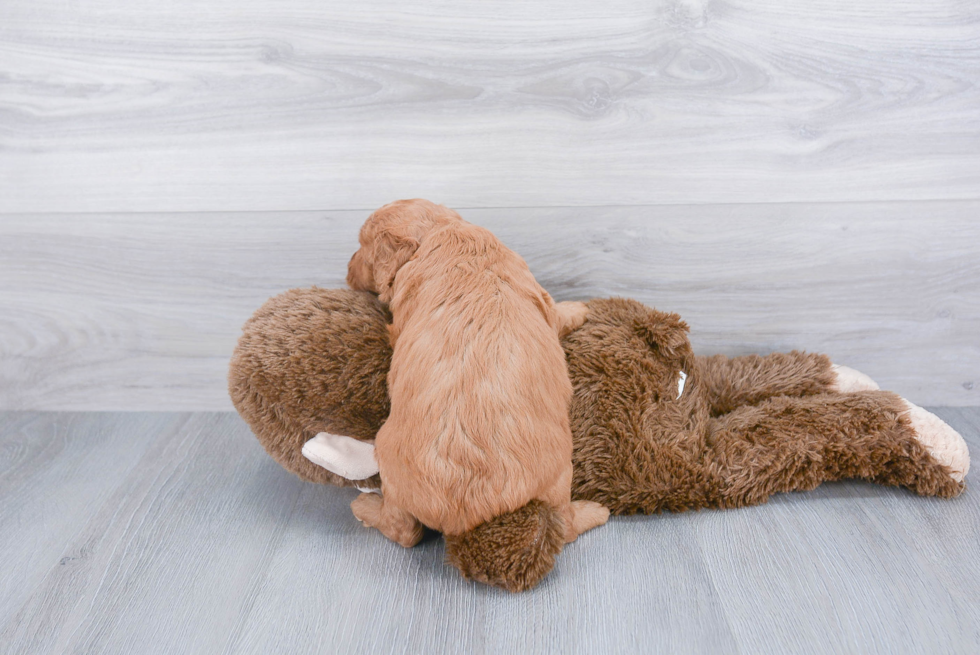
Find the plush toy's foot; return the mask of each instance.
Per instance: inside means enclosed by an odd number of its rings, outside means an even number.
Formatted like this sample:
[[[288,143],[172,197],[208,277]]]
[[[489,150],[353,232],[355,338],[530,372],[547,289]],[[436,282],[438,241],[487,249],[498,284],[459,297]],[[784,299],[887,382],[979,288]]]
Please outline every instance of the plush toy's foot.
[[[565,302],[556,303],[555,307],[560,321],[559,328],[559,337],[563,337],[583,325],[589,312],[588,307],[585,303],[574,301],[563,301]]]
[[[570,502],[572,517],[571,524],[566,527],[566,542],[569,543],[575,540],[580,534],[606,523],[610,515],[608,508],[596,502],[583,500]]]
[[[351,480],[364,480],[378,473],[379,469],[374,456],[374,442],[361,441],[350,437],[321,432],[304,444],[301,451],[305,458],[339,476]]]
[[[377,529],[388,538],[406,548],[413,547],[422,539],[424,532],[422,524],[412,515],[386,502],[382,496],[371,493],[361,493],[351,504],[351,509],[355,517],[366,527],[373,527]]]
[[[879,385],[872,379],[868,376],[854,369],[848,367],[837,365],[832,365],[832,370],[836,375],[836,379],[831,385],[831,391],[843,393],[849,393],[861,391],[875,391],[880,390]]]
[[[903,399],[908,408],[907,415],[916,434],[917,439],[937,462],[946,466],[951,470],[951,477],[959,483],[964,479],[969,469],[970,464],[968,447],[961,435],[935,415]]]

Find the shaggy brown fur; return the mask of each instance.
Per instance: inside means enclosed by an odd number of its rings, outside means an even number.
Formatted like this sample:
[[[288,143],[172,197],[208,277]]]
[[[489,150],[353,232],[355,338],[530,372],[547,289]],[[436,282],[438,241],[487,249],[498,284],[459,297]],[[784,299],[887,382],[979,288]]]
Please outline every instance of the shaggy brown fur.
[[[459,535],[495,517],[518,509],[535,499],[551,505],[564,516],[567,541],[573,541],[580,532],[605,522],[609,512],[587,503],[571,503],[572,445],[568,408],[572,393],[559,336],[583,324],[587,308],[581,303],[556,304],[534,278],[524,260],[485,229],[468,223],[447,207],[418,199],[393,202],[372,213],[359,233],[360,247],[350,261],[348,281],[353,288],[371,291],[390,303],[393,321],[390,329],[393,352],[387,381],[392,411],[377,434],[375,454],[380,471],[383,495],[365,494],[351,504],[358,519],[406,547],[421,539],[421,523],[446,534]]]
[[[776,353],[764,356],[750,355],[732,359],[722,355],[718,355],[699,358],[700,364],[699,375],[705,388],[712,416],[719,416],[746,405],[752,405],[776,396],[798,397],[828,392],[834,380],[830,362],[826,356],[818,354],[806,354],[794,351],[789,353]]]
[[[315,288],[290,290],[267,301],[246,323],[230,363],[228,391],[235,406],[270,455],[285,468],[306,481],[352,487],[356,484],[308,461],[301,453],[302,444],[324,431],[372,441],[390,411],[386,378],[392,357],[387,327],[391,318],[385,306],[366,293],[342,289],[330,290]],[[379,476],[356,482],[360,488],[380,488]]]
[[[687,337],[687,326],[675,315],[658,312],[628,299],[591,300],[587,322],[562,340],[574,392],[570,413],[574,441],[572,498],[600,502],[617,514],[677,511],[707,507],[737,507],[765,502],[772,493],[815,488],[821,481],[856,477],[883,484],[904,486],[921,495],[955,496],[964,488],[919,445],[895,395],[887,392],[831,393],[830,361],[823,355],[798,353],[730,358],[693,356]],[[383,326],[387,318],[378,298],[362,292],[312,290],[290,292],[269,301],[247,325],[232,363],[230,379],[233,401],[268,451],[282,466],[306,479],[345,485],[349,483],[314,467],[300,455],[302,445],[318,431],[331,431],[369,440],[384,422],[384,377],[392,355]],[[531,567],[532,575],[486,557],[479,543],[508,543],[521,551],[529,542],[511,534],[528,519],[500,517],[451,542],[451,561],[469,576],[503,586],[533,586],[541,570]],[[683,369],[688,375],[683,394],[677,399],[678,373]],[[532,521],[525,534],[535,534],[540,525]],[[315,354],[319,359],[307,366],[305,359]]]
[[[676,315],[659,312],[627,299],[591,300],[589,321],[563,341],[575,392],[571,408],[574,445],[573,496],[601,502],[615,514],[648,513],[714,507],[736,507],[761,503],[776,492],[812,489],[823,481],[859,477],[883,484],[903,485],[923,495],[954,496],[963,488],[945,467],[935,462],[915,438],[899,398],[890,392],[829,393],[831,363],[825,356],[796,352],[766,356],[694,358],[686,337],[687,328]],[[688,374],[683,394],[676,399],[677,372],[683,369]]]
[[[501,515],[461,535],[445,535],[447,560],[459,569],[464,577],[507,589],[513,592],[526,590],[536,585],[553,567],[555,556],[560,552],[565,541],[565,524],[561,515],[552,507],[534,499],[518,510]]]

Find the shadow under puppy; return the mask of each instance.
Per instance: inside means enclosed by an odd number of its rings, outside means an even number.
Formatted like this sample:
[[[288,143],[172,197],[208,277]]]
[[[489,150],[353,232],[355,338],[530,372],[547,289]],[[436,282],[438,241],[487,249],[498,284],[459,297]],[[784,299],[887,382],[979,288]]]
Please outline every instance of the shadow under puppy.
[[[568,415],[572,391],[560,338],[586,321],[587,307],[582,303],[555,303],[534,279],[524,260],[484,229],[464,221],[455,211],[424,200],[401,200],[382,207],[369,217],[359,233],[360,248],[349,263],[348,282],[353,289],[374,292],[391,310],[390,340],[393,348],[388,383],[390,414],[377,434],[375,455],[380,472],[382,495],[363,493],[350,505],[357,518],[403,546],[412,547],[422,538],[423,524],[452,538],[505,515],[519,522],[525,514],[545,512],[565,543],[608,520],[609,510],[594,502],[571,500],[573,442]],[[486,578],[486,573],[470,571],[471,577]]]

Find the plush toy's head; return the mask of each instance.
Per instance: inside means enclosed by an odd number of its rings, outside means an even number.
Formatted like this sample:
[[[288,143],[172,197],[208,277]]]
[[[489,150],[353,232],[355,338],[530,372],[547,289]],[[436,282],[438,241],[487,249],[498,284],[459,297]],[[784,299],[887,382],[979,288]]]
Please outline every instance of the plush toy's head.
[[[229,393],[238,412],[247,421],[268,453],[283,467],[307,481],[344,486],[356,484],[310,462],[302,454],[303,445],[322,431],[372,441],[390,411],[386,379],[392,355],[387,326],[391,319],[386,307],[369,293],[347,290],[294,289],[268,300],[246,323],[230,364]],[[380,488],[379,476],[355,483],[362,488]]]

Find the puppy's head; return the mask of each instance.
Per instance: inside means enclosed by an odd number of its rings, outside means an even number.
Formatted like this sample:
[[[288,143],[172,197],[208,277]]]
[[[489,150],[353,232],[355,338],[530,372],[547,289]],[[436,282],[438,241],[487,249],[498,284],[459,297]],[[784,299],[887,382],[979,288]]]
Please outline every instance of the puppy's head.
[[[428,233],[447,224],[463,220],[457,213],[443,206],[421,199],[395,201],[375,211],[362,226],[359,235],[360,248],[352,257],[349,263],[347,281],[352,289],[369,291],[378,294],[381,301],[387,303],[391,301],[395,277],[399,269],[411,259]]]

